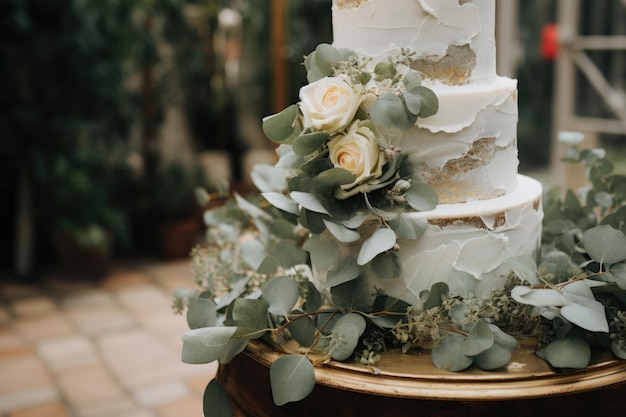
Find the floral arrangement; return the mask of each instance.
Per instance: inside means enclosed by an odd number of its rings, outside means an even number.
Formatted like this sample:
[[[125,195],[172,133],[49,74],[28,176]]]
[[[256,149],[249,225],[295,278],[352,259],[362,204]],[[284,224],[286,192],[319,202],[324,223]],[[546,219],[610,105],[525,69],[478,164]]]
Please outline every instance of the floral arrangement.
[[[301,102],[263,121],[266,134],[278,143],[279,163],[255,170],[255,183],[262,192],[257,202],[237,196],[225,206],[205,213],[210,245],[194,249],[192,260],[198,291],[177,293],[175,308],[185,312],[191,330],[183,336],[182,361],[190,363],[228,362],[256,338],[278,346],[294,343],[302,348],[297,353],[285,354],[272,364],[269,375],[275,404],[280,405],[305,398],[315,387],[315,367],[331,361],[357,360],[375,374],[377,361],[388,349],[430,349],[434,367],[458,372],[472,366],[487,370],[505,367],[517,345],[516,335],[530,335],[539,339],[538,355],[557,369],[579,369],[589,366],[592,349],[600,348],[626,360],[626,176],[617,175],[601,150],[578,150],[576,143],[570,143],[568,161],[586,164],[591,186],[581,197],[570,190],[562,200],[558,191],[552,192],[545,203],[543,240],[540,261],[524,257],[507,260],[511,271],[506,286],[484,298],[473,297],[474,278],[457,276],[454,295],[443,282],[422,293],[416,305],[378,293],[370,305],[363,305],[357,286],[350,285],[366,266],[383,276],[394,277],[399,267],[391,251],[399,235],[419,238],[419,226],[405,223],[402,211],[430,208],[435,205],[428,187],[409,175],[411,171],[401,151],[387,146],[385,139],[436,109],[430,90],[424,90],[407,65],[410,52],[375,68],[372,74],[353,54],[322,45],[305,59],[310,84],[302,89]],[[204,412],[206,416],[231,416],[229,401],[218,380],[212,380],[205,391]],[[356,263],[341,263],[335,268],[337,248],[328,242],[360,242]],[[327,268],[326,288],[317,288],[312,281],[313,270]],[[360,236],[366,218],[374,219],[372,238]],[[421,100],[423,113],[412,105]],[[328,232],[336,239],[323,239]]]
[[[336,285],[358,277],[360,268],[374,262],[373,268],[386,277],[397,276],[400,268],[395,252],[391,251],[399,237],[417,238],[422,234],[425,225],[402,215],[405,210],[430,210],[438,204],[438,196],[432,188],[414,176],[409,162],[402,150],[391,144],[392,139],[413,126],[418,118],[434,115],[438,108],[437,98],[431,90],[421,85],[421,75],[410,67],[413,53],[404,50],[399,56],[374,65],[351,51],[322,44],[304,60],[309,84],[300,89],[300,102],[264,120],[263,128],[267,136],[279,145],[277,152],[280,158],[275,166],[258,167],[253,174],[256,185],[269,203],[297,218],[299,223],[314,235],[305,245],[316,268],[329,271]],[[336,264],[338,251],[336,241],[347,243],[362,241],[356,261],[347,258]],[[364,222],[368,222],[367,234],[362,233]],[[325,231],[334,237],[324,238]]]

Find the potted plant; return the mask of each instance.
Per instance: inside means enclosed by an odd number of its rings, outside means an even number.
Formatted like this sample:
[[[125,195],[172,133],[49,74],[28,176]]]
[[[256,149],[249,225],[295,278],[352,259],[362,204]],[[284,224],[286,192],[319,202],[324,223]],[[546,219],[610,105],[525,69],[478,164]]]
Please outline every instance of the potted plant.
[[[107,270],[115,242],[126,246],[130,240],[125,211],[115,202],[115,194],[119,171],[118,167],[124,163],[118,152],[114,152],[104,142],[92,140],[85,137],[76,141],[75,146],[64,153],[59,153],[52,158],[46,175],[42,177],[44,182],[40,197],[45,204],[42,208],[41,218],[46,219],[51,232],[53,242],[61,265],[71,273],[87,276],[100,276]]]

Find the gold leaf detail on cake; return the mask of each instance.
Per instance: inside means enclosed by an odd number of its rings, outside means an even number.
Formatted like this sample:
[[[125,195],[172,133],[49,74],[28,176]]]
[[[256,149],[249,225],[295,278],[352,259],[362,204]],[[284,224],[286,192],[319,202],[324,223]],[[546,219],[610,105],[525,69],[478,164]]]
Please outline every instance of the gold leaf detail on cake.
[[[483,138],[474,142],[472,146],[465,155],[459,158],[448,161],[441,169],[436,172],[432,172],[430,177],[426,178],[426,182],[432,186],[437,192],[441,203],[457,203],[472,200],[497,197],[503,194],[503,190],[495,189],[488,184],[474,179],[472,173],[489,164],[494,159],[499,148],[495,143],[495,138]]]
[[[506,224],[506,216],[505,212],[498,212],[493,217],[493,224],[489,225],[485,223],[485,219],[479,216],[456,217],[452,218],[433,219],[429,220],[429,224],[440,227],[441,228],[450,227],[471,226],[478,229],[493,230]]]
[[[336,0],[336,4],[337,8],[342,9],[357,8],[368,1],[369,0]]]
[[[476,54],[469,45],[460,46],[452,45],[448,47],[445,55],[439,59],[433,58],[422,58],[417,60],[411,64],[412,68],[422,73],[423,77],[429,79],[435,79],[449,85],[461,85],[466,83],[469,79],[473,70],[476,65]]]

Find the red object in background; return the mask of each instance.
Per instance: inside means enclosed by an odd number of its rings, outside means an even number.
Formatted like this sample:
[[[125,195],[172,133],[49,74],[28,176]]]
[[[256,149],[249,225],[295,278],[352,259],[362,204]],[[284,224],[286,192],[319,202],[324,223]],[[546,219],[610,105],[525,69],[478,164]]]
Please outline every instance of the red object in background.
[[[559,46],[558,25],[554,23],[545,25],[542,29],[541,36],[541,54],[544,59],[551,61],[557,58],[559,51]]]

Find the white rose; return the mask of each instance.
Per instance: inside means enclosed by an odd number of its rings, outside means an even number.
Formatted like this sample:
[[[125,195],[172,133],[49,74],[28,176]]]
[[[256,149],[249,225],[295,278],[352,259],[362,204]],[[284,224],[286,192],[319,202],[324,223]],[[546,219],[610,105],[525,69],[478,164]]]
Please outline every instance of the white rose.
[[[339,135],[333,139],[328,143],[329,151],[329,157],[334,166],[345,169],[357,176],[353,183],[341,186],[344,190],[348,190],[353,187],[364,183],[369,180],[379,178],[382,174],[382,169],[385,162],[385,156],[379,149],[378,142],[375,133],[368,127],[358,122],[354,122],[350,127],[348,131],[345,135]]]
[[[332,135],[341,130],[351,122],[354,117],[362,99],[361,95],[356,93],[351,85],[350,78],[343,74],[336,77],[325,77],[300,89],[300,106],[304,119],[304,127],[319,131],[325,131]]]

